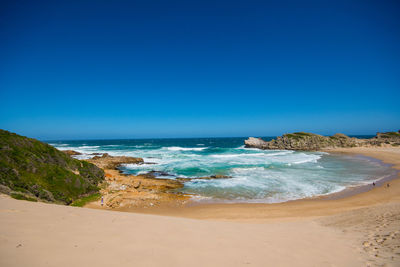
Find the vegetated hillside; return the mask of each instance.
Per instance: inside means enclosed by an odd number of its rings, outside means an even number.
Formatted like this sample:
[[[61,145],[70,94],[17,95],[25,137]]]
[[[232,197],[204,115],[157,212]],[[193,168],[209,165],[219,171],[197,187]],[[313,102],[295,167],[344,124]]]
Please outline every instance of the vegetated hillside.
[[[34,139],[22,136],[0,129],[0,191],[9,194],[15,198],[21,199],[36,200],[38,199],[53,202],[60,202],[65,204],[69,204],[73,201],[81,197],[95,193],[99,191],[98,183],[104,179],[104,174],[103,170],[92,164],[85,161],[77,160],[47,144]]]

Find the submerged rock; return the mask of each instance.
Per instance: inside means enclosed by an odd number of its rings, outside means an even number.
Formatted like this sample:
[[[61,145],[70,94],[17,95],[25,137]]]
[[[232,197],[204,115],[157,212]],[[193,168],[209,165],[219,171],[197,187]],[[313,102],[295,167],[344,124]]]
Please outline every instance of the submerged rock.
[[[232,178],[232,176],[222,175],[213,175],[209,176],[202,177],[188,178],[177,178],[176,180],[184,182],[186,182],[194,180],[205,180],[222,179],[227,179]]]
[[[225,179],[232,178],[232,176],[222,175],[212,175],[210,176],[203,177],[193,178],[196,179],[202,179],[206,180],[219,179]]]
[[[174,177],[175,176],[166,172],[160,171],[151,170],[153,171],[150,171],[144,174],[141,174],[141,176],[148,178],[165,177],[170,176]]]
[[[176,177],[175,175],[162,171],[157,171],[153,170],[144,174],[140,174],[141,177],[143,177],[151,179],[164,179],[160,177],[175,177],[175,178],[171,180],[175,180],[181,182],[187,182],[193,180],[197,180],[201,179],[205,180],[220,179],[225,179],[232,178],[232,176],[222,175],[215,175],[200,177],[190,178]]]

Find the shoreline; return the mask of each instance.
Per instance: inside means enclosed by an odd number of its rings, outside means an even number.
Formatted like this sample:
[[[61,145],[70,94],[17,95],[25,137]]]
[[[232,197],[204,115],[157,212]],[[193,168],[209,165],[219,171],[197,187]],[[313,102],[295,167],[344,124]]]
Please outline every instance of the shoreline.
[[[359,184],[347,187],[339,191],[335,192],[296,199],[294,199],[278,202],[250,202],[242,201],[244,202],[226,201],[213,201],[211,198],[210,201],[205,200],[203,201],[196,201],[194,200],[187,204],[188,206],[220,204],[266,204],[270,205],[282,203],[293,202],[297,201],[308,200],[339,199],[348,197],[362,193],[367,192],[371,190],[376,187],[379,187],[397,178],[400,178],[400,169],[393,168],[393,164],[389,164],[385,163],[381,160],[372,157],[366,156],[351,152],[345,154],[357,156],[361,156],[369,160],[377,162],[382,165],[392,169],[396,172],[384,178],[371,180],[370,184]],[[329,152],[331,155],[334,154],[340,155],[345,153],[337,152]],[[375,187],[371,184],[373,182],[375,183]],[[194,197],[202,197],[196,195]],[[328,152],[327,150],[323,152]]]
[[[189,207],[201,205],[230,204],[275,204],[307,200],[332,199],[337,199],[344,198],[368,191],[374,188],[372,185],[373,181],[377,187],[396,178],[399,171],[393,168],[393,164],[386,163],[379,159],[353,152],[345,152],[326,150],[320,152],[326,152],[330,155],[335,155],[350,154],[354,157],[359,157],[369,161],[377,163],[384,167],[392,169],[395,172],[384,177],[378,177],[369,179],[369,183],[360,181],[357,184],[349,185],[344,188],[334,192],[295,199],[290,199],[274,202],[263,201],[262,199],[254,200],[246,200],[240,201],[221,199],[214,199],[211,197],[206,197],[196,194],[187,193],[178,189],[184,187],[184,182],[177,190],[170,191],[152,192],[162,198],[159,202],[154,198],[158,206],[164,207],[169,206],[175,207],[180,206],[184,206]],[[176,181],[179,180],[151,177],[147,175],[136,175],[127,173],[119,168],[114,168],[105,167],[104,163],[91,159],[86,160],[95,164],[104,170],[106,174],[106,179],[108,183],[117,180],[121,180],[116,183],[129,187],[129,181],[143,181],[143,177],[147,179],[147,184],[159,184],[163,181],[170,182],[172,187]],[[126,204],[119,206],[110,206],[108,202],[106,206],[112,209],[119,210],[129,211],[132,205],[136,208],[153,208],[153,203],[139,197],[135,199],[141,200],[141,204],[134,203]],[[129,197],[124,190],[118,192],[128,199],[133,199],[134,194],[128,188]],[[86,207],[95,208],[102,208],[99,202],[89,202]],[[102,190],[105,194],[105,198],[109,198],[106,190]],[[117,157],[111,157],[111,161],[118,160]],[[128,157],[128,159],[142,159]],[[110,180],[107,177],[115,177]],[[123,177],[127,179],[117,179]],[[98,159],[102,160],[103,156]],[[117,175],[115,171],[119,171]],[[201,178],[212,179],[206,177]]]
[[[376,161],[380,164],[388,166],[396,172],[384,178],[370,180],[375,183],[375,187],[371,183],[367,184],[361,184],[348,187],[338,192],[330,193],[325,195],[314,197],[317,198],[331,200],[340,199],[353,196],[362,193],[368,192],[374,189],[385,185],[395,179],[400,179],[400,168],[395,168],[394,166],[395,164],[386,163],[381,160],[377,158],[353,152],[344,152],[334,151],[336,152],[328,151],[323,151],[331,154],[335,154],[339,155],[344,154],[356,156],[361,156],[370,160]]]
[[[118,211],[181,217],[196,219],[225,220],[263,222],[261,221],[280,219],[290,219],[302,217],[316,217],[336,214],[342,212],[394,201],[400,201],[400,148],[394,147],[358,147],[354,148],[341,148],[324,150],[324,152],[344,154],[360,155],[379,160],[384,164],[391,165],[391,168],[397,170],[397,174],[376,181],[376,186],[371,188],[372,185],[363,185],[345,189],[339,192],[326,195],[294,200],[278,203],[195,203],[191,201],[183,206],[175,207],[130,208],[119,208]],[[383,187],[383,185],[390,181],[390,188]],[[92,208],[102,208],[98,207],[89,206]]]

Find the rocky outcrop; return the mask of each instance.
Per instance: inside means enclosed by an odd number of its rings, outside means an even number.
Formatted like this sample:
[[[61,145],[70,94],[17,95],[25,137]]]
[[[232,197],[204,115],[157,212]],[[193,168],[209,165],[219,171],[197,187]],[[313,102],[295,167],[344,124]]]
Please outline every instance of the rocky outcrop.
[[[324,136],[316,134],[301,132],[295,132],[297,133],[285,134],[270,141],[265,141],[260,138],[251,137],[245,140],[245,147],[252,148],[279,150],[294,150],[313,151],[330,148],[341,147],[349,147],[372,146],[380,146],[384,144],[396,146],[400,145],[400,134],[395,132],[383,133],[378,133],[376,137],[369,139],[360,139],[344,135],[339,133],[332,136]]]
[[[63,150],[61,151],[70,156],[81,155],[82,155],[81,153],[73,150]]]
[[[398,132],[393,132],[379,133],[379,131],[375,137],[371,139],[371,142],[379,144],[383,144],[383,143],[387,144],[391,144],[400,145],[400,131]]]
[[[268,149],[266,148],[267,144],[268,143],[260,138],[250,137],[246,140],[245,141],[245,147],[249,148],[253,148]]]
[[[103,169],[116,169],[122,164],[140,164],[144,163],[143,159],[141,158],[122,156],[110,156],[110,155],[106,153],[101,156],[96,156],[92,158],[87,160],[89,162],[94,164],[99,167]]]
[[[193,180],[202,179],[206,180],[215,179],[225,179],[233,177],[223,175],[213,175],[205,177],[187,178],[182,178],[176,177],[172,179],[169,177],[174,176],[166,172],[153,170],[143,174],[137,175],[131,175],[122,173],[118,168],[121,164],[144,164],[143,159],[131,157],[114,157],[106,154],[86,160],[104,169],[105,173],[105,181],[101,186],[102,188],[101,193],[104,203],[102,207],[100,201],[89,203],[87,206],[109,208],[119,210],[150,208],[151,207],[172,207],[184,205],[190,199],[190,195],[182,193],[181,190],[186,182]]]
[[[122,210],[138,208],[146,208],[163,206],[167,207],[180,206],[187,202],[191,197],[178,191],[184,186],[183,182],[172,179],[166,179],[151,177],[151,175],[138,175],[136,176],[123,174],[117,170],[105,169],[105,182],[102,186],[101,194],[104,201],[104,208],[109,208],[117,210]],[[99,201],[96,203],[89,204],[89,206],[97,207],[101,207]]]

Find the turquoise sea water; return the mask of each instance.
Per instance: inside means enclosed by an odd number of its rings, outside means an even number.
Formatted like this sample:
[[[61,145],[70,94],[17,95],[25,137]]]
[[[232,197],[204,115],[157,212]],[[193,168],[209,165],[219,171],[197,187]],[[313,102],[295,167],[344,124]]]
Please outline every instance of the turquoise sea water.
[[[115,156],[120,155],[142,157],[147,164],[140,165],[128,164],[121,167],[124,172],[132,174],[141,174],[151,171],[158,171],[160,178],[188,177],[192,178],[215,175],[227,175],[233,177],[228,179],[203,180],[196,179],[186,183],[183,192],[195,194],[195,199],[201,200],[237,202],[278,202],[339,192],[347,187],[369,184],[374,181],[394,175],[395,171],[388,166],[365,157],[338,155],[321,152],[302,152],[278,150],[268,150],[248,149],[243,146],[245,138],[190,138],[186,139],[155,139],[56,141],[47,142],[61,150],[71,149],[83,153],[79,158],[85,158],[92,157],[91,153],[108,153]]]

